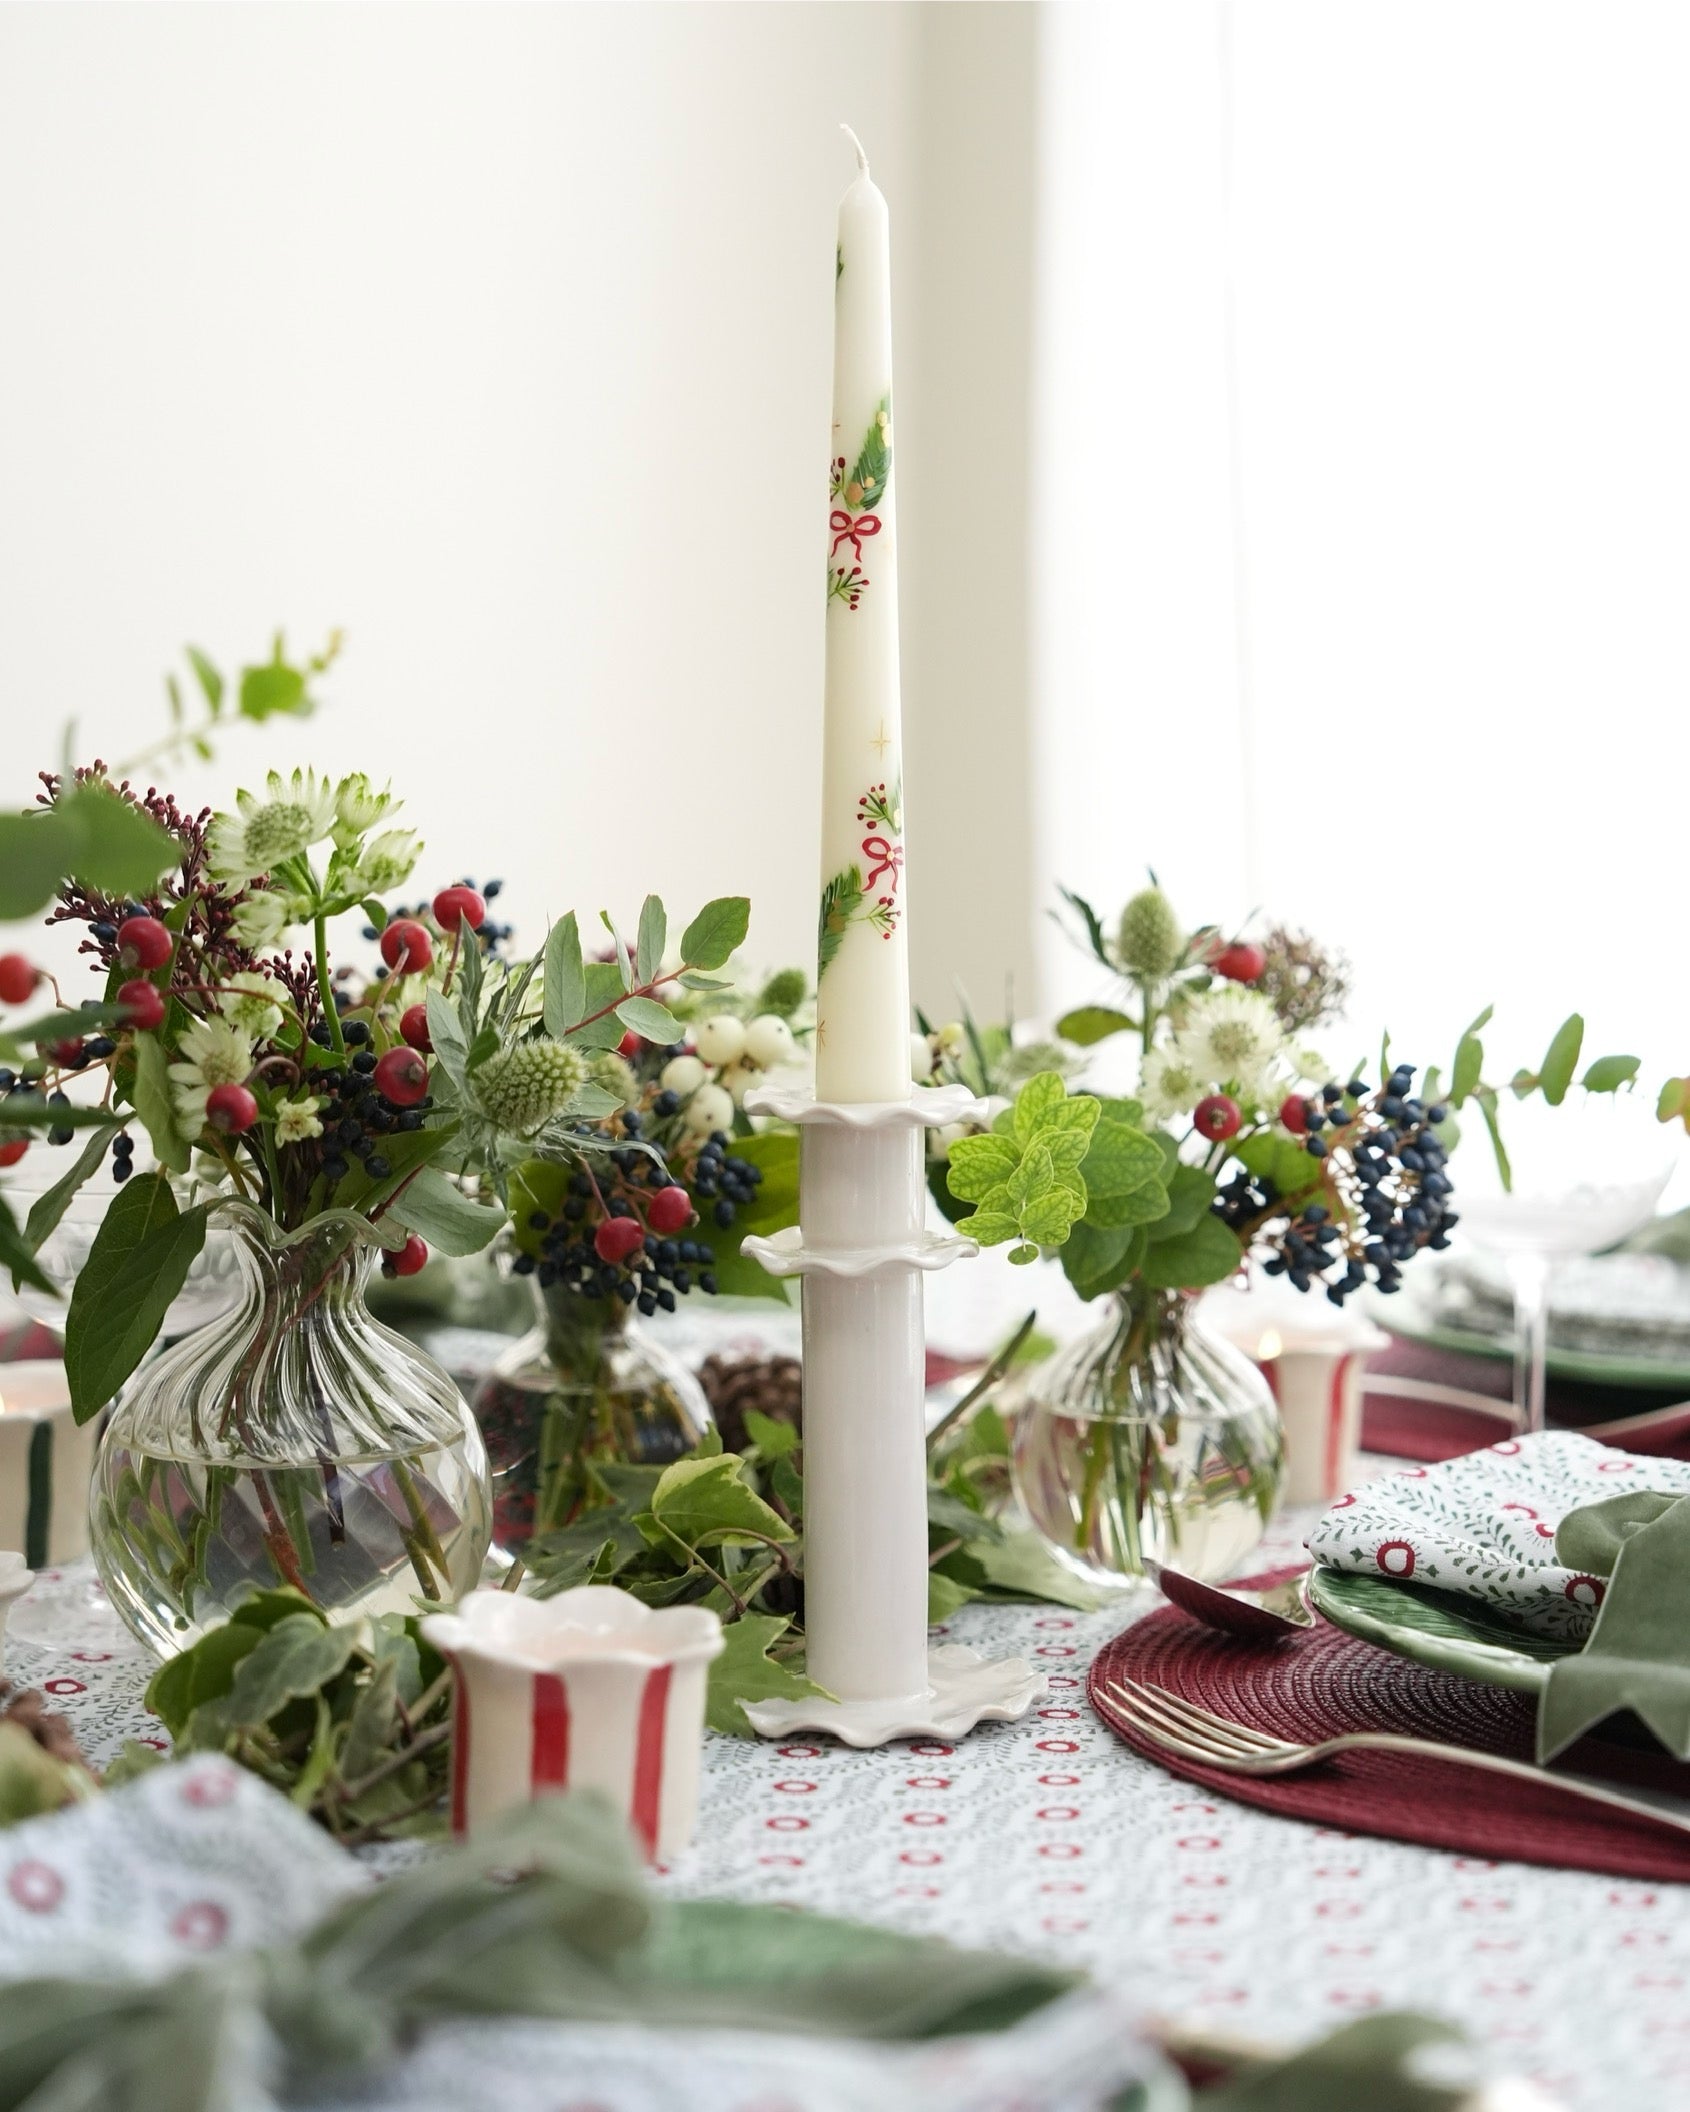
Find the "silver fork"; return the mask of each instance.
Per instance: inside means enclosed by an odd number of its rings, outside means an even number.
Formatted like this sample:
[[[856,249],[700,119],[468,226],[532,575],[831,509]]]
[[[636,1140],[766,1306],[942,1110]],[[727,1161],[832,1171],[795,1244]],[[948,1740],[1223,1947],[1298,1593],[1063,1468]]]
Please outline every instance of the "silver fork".
[[[1296,1744],[1210,1713],[1165,1690],[1129,1680],[1102,1682],[1112,1712],[1127,1727],[1165,1751],[1211,1768],[1252,1776],[1292,1774],[1340,1754],[1359,1751],[1395,1752],[1450,1762],[1556,1789],[1690,1835],[1690,1806],[1664,1793],[1634,1790],[1623,1792],[1582,1776],[1557,1773],[1499,1755],[1388,1732],[1351,1732],[1311,1744]]]

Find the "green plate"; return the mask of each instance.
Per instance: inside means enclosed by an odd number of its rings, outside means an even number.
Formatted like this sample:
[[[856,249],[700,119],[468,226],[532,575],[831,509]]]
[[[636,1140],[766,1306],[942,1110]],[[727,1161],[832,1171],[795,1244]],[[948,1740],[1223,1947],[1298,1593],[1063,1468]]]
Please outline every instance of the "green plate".
[[[1352,1572],[1317,1566],[1308,1577],[1308,1601],[1329,1621],[1350,1634],[1429,1667],[1488,1684],[1534,1694],[1543,1689],[1550,1664],[1576,1647],[1529,1636],[1484,1613],[1471,1599]]]
[[[1643,1389],[1690,1389],[1690,1363],[1681,1356],[1656,1360],[1639,1355],[1573,1350],[1551,1345],[1546,1356],[1546,1375],[1560,1381]],[[1404,1293],[1387,1300],[1376,1295],[1366,1300],[1367,1315],[1389,1334],[1411,1343],[1499,1361],[1511,1360],[1514,1352],[1512,1334],[1497,1335],[1442,1325],[1429,1316],[1425,1301],[1405,1283]]]

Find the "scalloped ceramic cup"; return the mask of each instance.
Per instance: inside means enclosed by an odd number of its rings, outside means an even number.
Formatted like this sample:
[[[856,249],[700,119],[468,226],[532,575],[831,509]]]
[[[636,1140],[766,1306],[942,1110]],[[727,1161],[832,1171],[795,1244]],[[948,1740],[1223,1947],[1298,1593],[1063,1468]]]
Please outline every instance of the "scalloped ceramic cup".
[[[708,1664],[724,1647],[718,1616],[698,1606],[652,1610],[618,1588],[585,1585],[542,1601],[488,1588],[471,1593],[454,1613],[425,1616],[421,1630],[456,1671],[452,1770],[453,1831],[469,1834],[512,1806],[573,1789],[596,1789],[623,1811],[651,1860],[668,1860],[688,1843],[696,1820]]]

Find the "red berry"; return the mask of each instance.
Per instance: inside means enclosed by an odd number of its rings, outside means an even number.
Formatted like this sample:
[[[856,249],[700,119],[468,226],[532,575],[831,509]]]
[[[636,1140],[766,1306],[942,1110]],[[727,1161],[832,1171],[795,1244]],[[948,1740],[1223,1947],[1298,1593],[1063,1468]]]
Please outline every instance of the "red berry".
[[[45,1051],[55,1064],[68,1067],[83,1053],[84,1043],[80,1037],[71,1037],[45,1044]]]
[[[678,1185],[670,1185],[658,1190],[647,1205],[647,1216],[652,1231],[666,1236],[676,1233],[691,1222],[694,1214],[692,1202],[686,1190]]]
[[[436,894],[431,904],[434,917],[443,930],[456,931],[462,922],[472,930],[480,928],[486,914],[486,904],[481,894],[472,888],[460,885],[445,889]]]
[[[1305,1135],[1308,1129],[1308,1113],[1306,1101],[1301,1096],[1289,1095],[1282,1103],[1279,1110],[1279,1119],[1283,1126],[1294,1135]]]
[[[118,927],[117,938],[118,957],[122,965],[150,971],[164,964],[172,956],[173,942],[170,932],[161,921],[149,915],[138,915],[127,919]]]
[[[433,1046],[428,1023],[426,1003],[416,1003],[406,1008],[401,1017],[400,1030],[402,1038],[412,1049],[431,1054]]]
[[[403,1247],[387,1257],[386,1266],[394,1276],[407,1277],[418,1273],[428,1260],[429,1252],[427,1245],[419,1236],[412,1234],[407,1239]]]
[[[644,1045],[643,1038],[631,1029],[623,1035],[618,1045],[618,1054],[625,1059],[631,1060],[638,1056]]]
[[[614,1266],[622,1263],[643,1244],[644,1233],[637,1219],[627,1218],[607,1218],[599,1224],[594,1234],[594,1248],[601,1260]]]
[[[138,978],[121,984],[116,999],[125,1014],[124,1025],[141,1030],[154,1030],[164,1022],[166,1009],[162,995],[152,982],[144,978]]]
[[[432,964],[433,948],[430,934],[422,924],[413,919],[399,919],[387,926],[381,934],[379,948],[384,962],[397,973],[407,974],[425,971]]]
[[[0,1168],[9,1167],[18,1163],[29,1149],[29,1140],[25,1138],[13,1138],[0,1143]]]
[[[378,1090],[393,1105],[406,1108],[415,1106],[426,1097],[428,1089],[428,1066],[422,1055],[409,1045],[388,1050],[375,1065],[373,1077]]]
[[[1242,1116],[1238,1103],[1225,1093],[1215,1093],[1198,1102],[1193,1115],[1194,1124],[1200,1134],[1211,1142],[1223,1141],[1235,1135],[1241,1126]]]
[[[13,953],[0,956],[0,1001],[10,1004],[21,1004],[32,996],[39,978],[38,971],[23,955]]]
[[[1256,982],[1265,970],[1267,963],[1266,954],[1260,946],[1248,942],[1236,941],[1218,950],[1211,958],[1209,965],[1216,974],[1239,983],[1250,984]]]
[[[212,1089],[207,1097],[206,1118],[208,1125],[226,1134],[239,1135],[251,1128],[258,1118],[259,1110],[256,1098],[246,1086],[235,1084],[223,1084]]]

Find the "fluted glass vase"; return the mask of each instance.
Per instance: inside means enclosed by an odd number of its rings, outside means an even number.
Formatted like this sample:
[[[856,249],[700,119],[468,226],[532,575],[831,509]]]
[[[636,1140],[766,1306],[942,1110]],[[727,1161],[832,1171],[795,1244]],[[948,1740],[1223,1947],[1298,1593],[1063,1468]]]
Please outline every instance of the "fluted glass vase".
[[[233,1310],[141,1368],[113,1413],[98,1451],[91,1491],[91,1548],[110,1599],[137,1638],[165,1656],[194,1641],[255,1590],[292,1585],[335,1622],[450,1603],[477,1584],[490,1539],[491,1499],[484,1446],[461,1394],[434,1360],[368,1314],[364,1292],[377,1251],[340,1222],[286,1236],[257,1208],[237,1202],[220,1211],[237,1257],[240,1297]]]
[[[476,1391],[473,1405],[488,1448],[495,1500],[495,1536],[500,1549],[515,1553],[531,1538],[567,1525],[595,1499],[592,1468],[611,1463],[665,1467],[692,1450],[711,1426],[710,1406],[696,1377],[618,1302],[590,1300],[557,1286],[535,1285],[536,1325],[500,1356]]]
[[[1258,1370],[1241,1351],[1203,1329],[1188,1293],[1150,1288],[1136,1281],[1113,1295],[1103,1324],[1050,1359],[1030,1376],[1014,1426],[1014,1479],[1024,1510],[1063,1563],[1096,1584],[1126,1585],[1144,1574],[1146,1561],[1166,1564],[1207,1582],[1234,1576],[1259,1541],[1276,1506],[1285,1470],[1277,1404]]]

